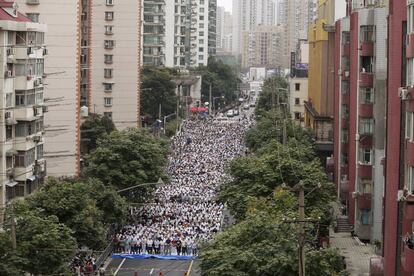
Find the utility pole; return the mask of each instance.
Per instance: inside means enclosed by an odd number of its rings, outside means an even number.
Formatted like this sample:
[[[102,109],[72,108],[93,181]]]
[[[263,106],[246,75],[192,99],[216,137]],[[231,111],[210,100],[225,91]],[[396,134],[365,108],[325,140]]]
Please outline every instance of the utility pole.
[[[213,109],[212,96],[212,85],[210,82],[209,87],[209,102],[210,112],[211,114],[209,115],[214,115],[212,114],[213,112],[212,107]]]
[[[14,212],[14,208],[12,204],[11,211],[11,235],[12,249],[15,250],[17,249],[16,232],[16,222]]]
[[[305,218],[305,199],[304,188],[302,183],[299,183],[299,253],[298,251],[299,259],[299,276],[305,276],[305,256],[304,252],[305,232],[304,226],[305,222],[304,220]]]

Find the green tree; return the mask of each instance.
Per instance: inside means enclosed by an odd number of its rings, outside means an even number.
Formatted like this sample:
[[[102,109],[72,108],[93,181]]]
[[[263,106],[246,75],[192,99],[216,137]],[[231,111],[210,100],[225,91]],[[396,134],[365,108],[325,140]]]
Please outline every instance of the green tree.
[[[142,92],[141,99],[142,109],[141,113],[145,116],[147,116],[152,119],[155,119],[159,117],[159,107],[161,104],[161,115],[164,116],[171,114],[175,112],[176,108],[177,97],[175,93],[175,85],[172,79],[172,75],[174,72],[169,69],[165,68],[160,69],[152,67],[144,67],[143,72],[143,77]]]
[[[246,219],[231,227],[226,231],[218,234],[211,243],[207,244],[202,247],[200,258],[203,275],[214,276],[222,275],[271,276],[279,275],[283,276],[298,275],[297,237],[298,230],[296,224],[286,223],[283,219],[297,218],[296,207],[296,198],[292,193],[282,189],[276,189],[272,197],[272,204],[262,199],[253,200],[250,204],[250,209]],[[343,261],[337,251],[329,250],[318,250],[307,244],[305,248],[307,257],[306,262],[307,274],[312,276],[323,275],[337,275],[343,271],[344,267]]]
[[[72,180],[60,181],[50,178],[46,184],[39,189],[39,191],[32,196],[27,198],[29,206],[43,210],[44,214],[57,217],[60,223],[63,223],[73,231],[73,235],[80,246],[87,246],[94,249],[99,249],[106,245],[106,232],[110,223],[122,223],[126,213],[126,203],[111,187],[107,187],[97,180],[89,180],[84,182]]]
[[[11,211],[16,218],[16,234],[17,248],[15,251],[11,248],[10,235],[10,224],[7,224],[5,233],[0,234],[1,251],[6,251],[7,255],[1,254],[0,259],[6,258],[9,262],[4,265],[0,265],[0,269],[1,275],[22,275],[21,270],[36,275],[49,275],[53,274],[68,275],[68,264],[75,254],[76,248],[76,241],[72,236],[73,232],[58,220],[57,216],[48,216],[40,209],[33,209],[25,200],[14,202],[6,211],[6,220],[11,221]]]
[[[167,141],[154,137],[144,130],[131,128],[121,131],[115,131],[99,140],[97,149],[87,158],[84,173],[87,176],[96,178],[102,181],[106,185],[112,186],[116,189],[122,189],[145,183],[155,183],[160,177],[164,177],[164,167],[166,163],[169,150]],[[125,194],[131,199],[141,202],[151,196],[154,186],[149,185],[137,188]]]
[[[114,124],[112,120],[106,116],[102,116],[97,114],[91,114],[82,124],[80,128],[81,130],[81,145],[82,153],[88,153],[92,151],[96,148],[97,144],[97,140],[104,135],[110,133],[116,129]]]
[[[265,80],[259,99],[257,109],[260,113],[261,110],[268,111],[275,107],[279,103],[288,103],[288,91],[285,90],[288,89],[288,83],[283,77],[275,76],[277,77],[272,77]]]

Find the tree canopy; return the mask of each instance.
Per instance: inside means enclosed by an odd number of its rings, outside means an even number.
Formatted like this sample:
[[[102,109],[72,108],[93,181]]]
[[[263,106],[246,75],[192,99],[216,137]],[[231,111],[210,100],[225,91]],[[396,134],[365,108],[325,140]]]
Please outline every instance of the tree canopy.
[[[156,183],[160,177],[165,177],[163,170],[167,160],[167,155],[169,151],[168,142],[164,140],[154,137],[145,130],[131,128],[121,131],[115,131],[98,140],[98,147],[90,155],[87,159],[84,171],[85,175],[101,180],[106,185],[111,186],[118,190],[134,186],[145,183]],[[129,193],[123,194],[133,200],[141,201],[150,197],[155,186],[148,185],[133,190]]]
[[[175,85],[172,79],[173,71],[166,68],[144,67],[142,75],[143,79],[141,101],[142,115],[147,116],[152,119],[155,119],[159,117],[159,107],[161,104],[161,115],[164,116],[174,113],[176,109],[177,99],[175,92]]]
[[[56,216],[49,216],[44,213],[42,209],[32,208],[25,200],[14,202],[6,211],[6,223],[5,232],[0,234],[0,275],[22,275],[26,272],[36,275],[40,275],[63,274],[68,273],[68,264],[74,256],[77,245],[75,240],[72,236],[73,232],[68,227],[61,223]],[[16,219],[16,240],[17,248],[13,251],[11,239],[11,227],[12,213]]]
[[[261,94],[260,95],[257,107],[257,111],[265,110],[263,111],[268,111],[275,107],[279,103],[288,103],[288,91],[285,89],[288,89],[288,82],[284,78],[277,76],[266,79],[263,85]]]
[[[110,133],[116,129],[114,124],[112,120],[106,116],[102,116],[97,114],[91,114],[82,124],[80,128],[81,132],[81,137],[82,153],[88,153],[96,148],[97,144],[97,140],[104,135]]]

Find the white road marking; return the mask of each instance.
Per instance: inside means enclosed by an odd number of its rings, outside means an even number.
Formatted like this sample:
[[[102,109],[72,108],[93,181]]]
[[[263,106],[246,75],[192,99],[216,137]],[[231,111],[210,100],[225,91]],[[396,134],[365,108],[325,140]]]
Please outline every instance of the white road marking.
[[[114,274],[114,276],[116,276],[119,271],[124,263],[126,259],[125,257],[121,262]]]
[[[150,275],[152,275],[154,270],[154,268],[152,268],[150,272]]]

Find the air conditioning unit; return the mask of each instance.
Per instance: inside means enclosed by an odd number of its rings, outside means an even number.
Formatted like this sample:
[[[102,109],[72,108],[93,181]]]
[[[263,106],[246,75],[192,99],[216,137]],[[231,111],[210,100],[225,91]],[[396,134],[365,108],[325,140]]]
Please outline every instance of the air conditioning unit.
[[[409,98],[410,94],[407,88],[403,87],[402,87],[398,89],[398,94],[402,101],[403,100],[407,100]]]
[[[345,71],[344,73],[346,78],[347,76],[347,79],[350,75],[350,72],[348,71]]]
[[[48,49],[44,48],[43,50],[43,54],[44,56],[48,55]]]
[[[14,49],[12,48],[8,48],[6,52],[8,58],[13,58],[14,53]]]
[[[6,70],[5,73],[5,78],[9,78],[13,77],[13,74],[11,70]]]
[[[38,143],[42,141],[42,136],[40,135],[36,135],[34,136],[33,137],[33,142]]]
[[[42,112],[44,113],[48,112],[48,106],[42,106]]]

